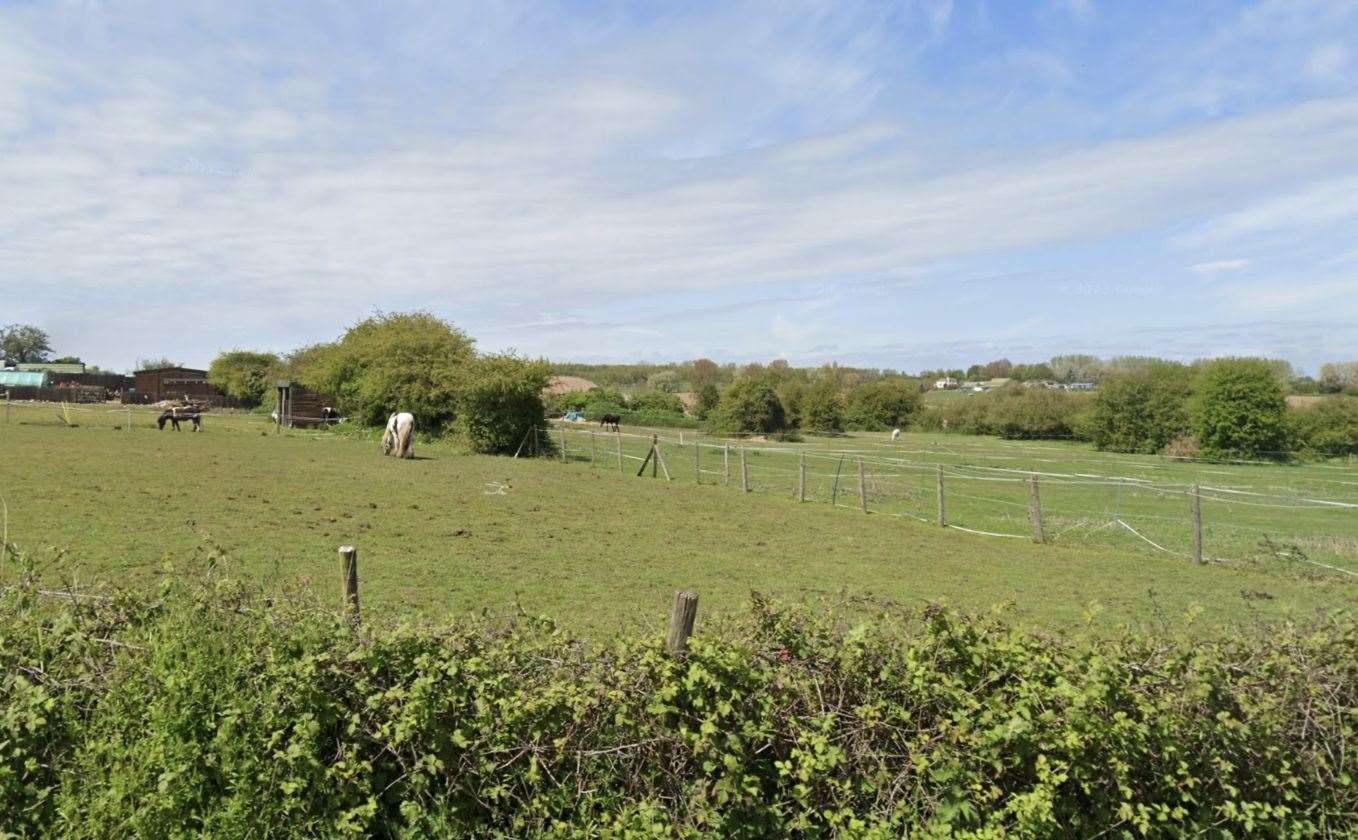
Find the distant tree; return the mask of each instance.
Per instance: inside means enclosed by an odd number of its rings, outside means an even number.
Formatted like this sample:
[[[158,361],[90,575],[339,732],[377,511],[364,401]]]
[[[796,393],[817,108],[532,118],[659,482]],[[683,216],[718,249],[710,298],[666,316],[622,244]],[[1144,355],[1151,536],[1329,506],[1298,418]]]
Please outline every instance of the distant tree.
[[[51,351],[49,334],[34,325],[18,324],[10,324],[0,329],[0,354],[10,363],[14,364],[39,362],[46,361]]]
[[[209,366],[207,377],[210,382],[227,394],[251,404],[261,404],[272,389],[274,381],[278,378],[282,362],[274,353],[233,350],[218,355]]]
[[[1188,432],[1190,423],[1188,405],[1192,390],[1192,374],[1188,368],[1177,363],[1160,362],[1137,371],[1109,375],[1104,379],[1094,397],[1086,428],[1089,437],[1098,449],[1127,452],[1155,453]]]
[[[705,358],[700,358],[691,362],[690,385],[700,393],[706,385],[716,385],[720,379],[721,371],[718,365],[712,360]]]
[[[1203,453],[1210,457],[1277,458],[1284,454],[1289,442],[1285,395],[1275,369],[1262,359],[1216,359],[1203,366],[1191,408],[1194,432]]]
[[[1293,422],[1301,446],[1311,452],[1330,457],[1358,455],[1358,397],[1344,396],[1333,396],[1321,400],[1313,407],[1302,409],[1294,413]]]
[[[551,367],[543,360],[532,361],[510,354],[484,356],[460,362],[458,400],[455,423],[457,431],[473,451],[484,453],[507,453],[515,451],[531,429],[545,427],[545,409],[541,395],[551,379]],[[446,336],[440,343],[445,350],[450,349]]]
[[[763,377],[755,378],[743,377],[731,383],[721,395],[717,411],[716,424],[720,430],[736,433],[757,433],[766,434],[782,431],[788,426],[784,409],[772,384]]]
[[[988,363],[984,366],[982,375],[986,378],[992,379],[1009,377],[1013,369],[1013,365],[1007,358],[1002,358]]]
[[[1064,382],[1096,382],[1100,379],[1102,372],[1102,362],[1098,357],[1086,354],[1069,354],[1054,356],[1049,362],[1049,366],[1052,370],[1056,380]]]
[[[859,386],[847,394],[846,421],[850,428],[878,431],[883,431],[908,426],[917,415],[922,404],[917,383],[901,378],[893,378]]]
[[[974,381],[979,380],[985,377],[984,368],[982,365],[974,364],[967,368],[963,378]]]
[[[652,389],[668,393],[672,393],[679,390],[680,380],[679,374],[673,370],[664,370],[650,375],[647,379],[647,385]]]
[[[705,421],[712,418],[720,400],[720,393],[715,383],[709,382],[701,386],[697,394],[697,399],[694,413],[700,419]]]
[[[138,359],[134,367],[134,371],[152,370],[157,369],[183,367],[183,362],[174,360],[167,357],[160,357],[158,358],[152,358]]]
[[[1327,393],[1336,393],[1351,390],[1358,389],[1358,361],[1353,362],[1326,363],[1321,366],[1319,381],[1321,390]]]
[[[1051,368],[1045,362],[1035,364],[1025,364],[1015,365],[1009,375],[1017,381],[1050,381],[1056,378]]]
[[[844,405],[837,385],[832,379],[820,379],[806,387],[801,396],[801,402],[797,414],[799,427],[805,431],[824,434],[843,431],[844,422]]]
[[[767,380],[773,386],[785,413],[787,427],[791,428],[800,427],[802,422],[803,399],[809,387],[809,382],[799,378],[777,379],[771,376],[767,376]]]
[[[57,364],[84,364],[80,357],[74,356],[63,356],[51,360],[52,363]]]

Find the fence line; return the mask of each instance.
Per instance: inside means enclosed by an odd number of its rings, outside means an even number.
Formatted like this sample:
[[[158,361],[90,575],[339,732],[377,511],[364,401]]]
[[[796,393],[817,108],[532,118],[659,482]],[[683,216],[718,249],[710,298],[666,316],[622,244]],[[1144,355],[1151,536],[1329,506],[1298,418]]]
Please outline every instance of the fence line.
[[[911,459],[861,447],[834,449],[702,439],[687,431],[681,440],[659,431],[616,433],[616,439],[638,452],[647,452],[653,440],[666,451],[695,449],[685,455],[696,465],[671,476],[676,482],[721,484],[864,513],[908,519],[990,538],[1133,545],[1191,560],[1197,555],[1189,547],[1194,524],[1190,505],[1194,484],[1144,477]],[[1358,577],[1342,565],[1358,564],[1358,520],[1344,515],[1358,504],[1310,495],[1259,492],[1212,485],[1200,487],[1197,497],[1215,510],[1202,525],[1202,537],[1220,554],[1263,558],[1261,546],[1247,543],[1255,535],[1312,546],[1311,551],[1339,553],[1336,566],[1304,557],[1309,564]],[[589,448],[567,423],[537,432],[550,438],[567,461],[589,461]],[[1267,508],[1289,511],[1294,518],[1300,511],[1316,512],[1321,519],[1279,522],[1272,518],[1253,525]],[[1017,523],[1027,523],[1028,534],[1012,530]],[[987,493],[969,490],[964,483],[973,482]],[[1213,556],[1214,562],[1239,562]]]

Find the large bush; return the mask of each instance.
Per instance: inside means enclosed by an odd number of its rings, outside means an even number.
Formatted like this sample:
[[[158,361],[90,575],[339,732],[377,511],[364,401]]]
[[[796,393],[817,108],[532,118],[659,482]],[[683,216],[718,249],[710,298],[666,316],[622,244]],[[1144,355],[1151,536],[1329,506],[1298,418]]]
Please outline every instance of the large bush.
[[[341,411],[366,425],[382,425],[395,410],[413,413],[419,430],[437,433],[452,431],[459,403],[458,389],[466,367],[474,359],[473,342],[462,331],[430,314],[417,312],[377,315],[351,327],[338,342],[305,348],[289,360],[295,377],[306,387],[334,396]]]
[[[510,355],[490,355],[477,358],[467,366],[459,390],[459,403],[456,423],[461,436],[473,451],[485,453],[513,453],[532,429],[546,427],[545,410],[541,395],[551,378],[550,366],[544,361],[529,361]]]
[[[773,385],[763,377],[743,377],[732,382],[721,395],[716,414],[716,427],[724,432],[766,434],[778,432],[788,427],[787,420],[784,410]]]
[[[544,620],[414,627],[369,620],[358,631],[306,600],[261,599],[226,581],[169,586],[156,598],[40,602],[33,587],[8,588],[0,596],[0,806],[6,832],[23,836],[108,837],[380,836],[999,837],[1351,836],[1358,828],[1358,720],[1358,625],[1352,615],[1187,643],[1134,635],[1111,639],[1051,638],[937,609],[862,622],[850,616],[755,604],[745,617],[714,622],[702,614],[686,660],[676,661],[653,636],[592,647],[558,631]]]
[[[1285,458],[1290,443],[1286,418],[1286,398],[1275,368],[1265,361],[1256,359],[1218,359],[1204,365],[1191,405],[1194,434],[1205,456],[1216,458]]]
[[[920,411],[921,401],[917,383],[899,378],[890,378],[856,387],[848,394],[846,412],[847,423],[854,429],[874,431],[884,431],[908,426]]]
[[[1309,452],[1328,457],[1338,457],[1358,454],[1358,397],[1344,396],[1333,396],[1325,398],[1313,407],[1305,408],[1295,412],[1293,422],[1299,444]]]
[[[1190,426],[1188,405],[1192,390],[1192,375],[1188,368],[1177,364],[1157,361],[1135,371],[1110,375],[1104,379],[1094,396],[1087,426],[1089,436],[1098,449],[1126,452],[1156,453],[1186,434]]]
[[[631,411],[668,413],[680,415],[684,415],[684,405],[681,399],[676,395],[662,391],[646,391],[635,395],[628,401],[628,407]]]
[[[823,378],[809,385],[802,391],[798,411],[798,425],[803,431],[824,434],[842,432],[844,428],[844,401],[837,384],[831,379]]]
[[[272,395],[275,382],[281,370],[281,360],[274,353],[234,350],[219,354],[210,364],[207,374],[208,380],[223,392],[252,405],[259,405]]]

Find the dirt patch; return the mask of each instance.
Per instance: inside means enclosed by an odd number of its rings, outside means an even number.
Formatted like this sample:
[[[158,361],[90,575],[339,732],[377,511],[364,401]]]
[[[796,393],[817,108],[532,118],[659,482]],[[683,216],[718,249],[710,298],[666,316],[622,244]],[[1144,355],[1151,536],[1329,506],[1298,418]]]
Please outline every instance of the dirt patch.
[[[568,376],[554,376],[550,381],[543,393],[556,395],[579,391],[588,391],[596,387],[596,383],[582,377]]]

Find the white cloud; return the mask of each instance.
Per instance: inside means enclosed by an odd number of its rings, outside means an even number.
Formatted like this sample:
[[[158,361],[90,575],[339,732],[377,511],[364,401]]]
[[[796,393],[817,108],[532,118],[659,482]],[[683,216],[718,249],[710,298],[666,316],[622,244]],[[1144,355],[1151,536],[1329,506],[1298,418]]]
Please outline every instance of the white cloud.
[[[1191,265],[1189,270],[1199,274],[1212,274],[1235,271],[1248,267],[1252,261],[1248,259],[1231,259],[1202,262]]]
[[[1351,72],[1351,60],[1352,56],[1349,47],[1341,43],[1331,43],[1316,48],[1307,56],[1306,66],[1309,73],[1322,80],[1338,80],[1344,78],[1347,73]]]

